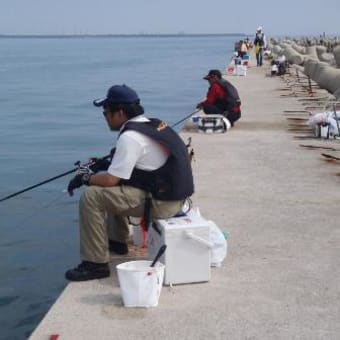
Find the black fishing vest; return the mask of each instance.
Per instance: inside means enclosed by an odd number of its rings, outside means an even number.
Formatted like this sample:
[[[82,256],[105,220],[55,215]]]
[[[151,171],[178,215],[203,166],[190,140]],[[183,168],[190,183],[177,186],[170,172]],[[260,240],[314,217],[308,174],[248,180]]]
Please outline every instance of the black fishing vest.
[[[231,111],[235,106],[239,106],[241,105],[241,101],[237,90],[233,84],[232,84],[228,81],[224,79],[220,79],[222,80],[219,80],[219,83],[227,94],[227,96],[225,100],[224,101],[225,108],[229,111]]]
[[[147,171],[134,168],[131,176],[129,180],[123,180],[122,183],[128,185],[139,188],[146,191],[151,192],[154,198],[160,200],[183,200],[193,194],[194,190],[192,170],[187,149],[184,143],[177,133],[163,122],[157,119],[150,119],[150,122],[127,122],[120,135],[129,130],[133,130],[141,133],[155,140],[159,143],[163,145],[169,150],[170,154],[165,164],[158,169],[151,171]]]

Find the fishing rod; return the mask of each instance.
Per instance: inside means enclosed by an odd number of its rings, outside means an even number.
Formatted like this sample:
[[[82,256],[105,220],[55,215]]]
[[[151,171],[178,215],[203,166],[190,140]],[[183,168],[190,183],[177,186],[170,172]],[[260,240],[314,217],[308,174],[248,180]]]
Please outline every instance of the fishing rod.
[[[186,116],[182,119],[171,126],[172,128],[176,126],[182,122],[186,120],[199,111],[201,109],[196,109],[195,111]]]
[[[0,202],[4,201],[16,196],[45,184],[60,178],[68,175],[75,172],[79,169],[80,163],[80,161],[77,161],[74,165],[78,167],[72,169],[68,171],[53,177],[45,180],[29,187],[23,189],[0,199]],[[190,114],[171,126],[172,128],[176,126],[193,115],[194,114],[198,112],[200,110],[196,110]],[[102,160],[106,160],[110,158],[112,154],[110,154],[98,159],[95,163],[96,163]],[[91,161],[83,165],[86,166],[93,165],[93,161]]]
[[[45,180],[41,182],[21,190],[5,197],[0,199],[0,203],[1,202],[16,196],[30,190],[55,180],[77,171],[78,170],[80,165],[80,161],[77,161],[74,165],[78,166],[68,171],[53,177]],[[98,159],[98,161],[107,159],[112,156],[111,155],[107,155],[102,158]],[[89,162],[89,163],[84,164],[84,166],[93,165],[93,162]]]

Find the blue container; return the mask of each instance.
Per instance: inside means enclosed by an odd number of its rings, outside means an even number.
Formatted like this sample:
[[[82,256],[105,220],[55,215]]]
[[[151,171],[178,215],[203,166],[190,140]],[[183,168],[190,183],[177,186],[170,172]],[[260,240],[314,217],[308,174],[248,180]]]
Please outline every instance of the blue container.
[[[192,116],[192,119],[193,123],[198,123],[199,121],[199,117],[197,116]]]

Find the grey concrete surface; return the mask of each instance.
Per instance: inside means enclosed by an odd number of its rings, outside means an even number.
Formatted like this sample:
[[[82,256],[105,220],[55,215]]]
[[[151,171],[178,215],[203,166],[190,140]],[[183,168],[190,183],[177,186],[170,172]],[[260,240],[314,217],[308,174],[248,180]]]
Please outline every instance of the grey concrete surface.
[[[123,308],[115,270],[110,278],[90,282],[69,284],[29,340],[48,339],[51,334],[59,334],[59,340],[70,339],[146,339],[150,340],[187,339],[340,339],[340,268],[339,264],[340,244],[340,177],[334,175],[340,171],[340,165],[332,165],[322,160],[321,150],[305,150],[298,144],[340,145],[333,141],[298,141],[287,129],[287,121],[282,111],[301,108],[301,103],[297,98],[281,96],[282,81],[278,78],[265,77],[265,68],[250,67],[246,77],[229,77],[238,88],[242,99],[242,119],[226,134],[204,134],[189,132],[181,133],[184,139],[191,136],[196,155],[193,164],[196,187],[196,192],[193,198],[194,206],[199,207],[203,216],[216,222],[222,230],[230,231],[228,242],[228,255],[221,268],[213,268],[211,280],[207,283],[179,285],[172,288],[163,287],[158,307],[146,309]],[[125,257],[115,259],[113,265],[125,261]]]

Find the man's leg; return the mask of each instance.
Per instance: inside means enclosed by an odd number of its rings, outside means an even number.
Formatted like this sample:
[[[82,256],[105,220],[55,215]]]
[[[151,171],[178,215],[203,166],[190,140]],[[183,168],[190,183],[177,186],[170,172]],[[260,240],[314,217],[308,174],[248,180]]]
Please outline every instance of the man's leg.
[[[262,66],[263,62],[263,51],[261,48],[259,55],[259,65]]]
[[[240,111],[238,112],[230,111],[232,112],[229,112],[225,115],[228,120],[230,121],[232,127],[233,125],[234,127],[234,123],[241,117],[241,113]]]
[[[108,236],[109,240],[116,241],[122,243],[127,243],[129,238],[129,227],[128,218],[125,216],[116,215],[108,214],[107,219],[107,228]]]
[[[80,250],[82,262],[76,267],[65,272],[66,279],[73,281],[84,281],[108,277],[110,275],[108,247],[108,240],[106,226],[106,211],[104,201],[99,187],[88,187],[81,196],[79,203],[79,217],[80,239]]]
[[[126,216],[142,216],[144,208],[146,193],[141,190],[127,186],[123,186],[108,188],[94,187],[88,187],[82,195],[79,203],[80,231],[80,249],[82,262],[78,267],[68,270],[65,275],[68,280],[75,281],[83,281],[108,277],[111,273],[108,265],[109,259],[109,235],[123,241],[127,242],[128,232],[128,226]],[[177,213],[181,208],[183,202],[175,201],[166,202],[162,201],[153,201],[151,214],[153,218],[165,218],[170,217]],[[110,214],[112,216],[107,219]]]
[[[164,218],[168,218],[172,217],[182,210],[182,206],[183,208],[184,201],[163,201],[153,200],[152,203],[151,215],[153,219]]]
[[[118,254],[123,255],[128,253],[128,245],[127,245],[129,237],[129,227],[128,218],[125,216],[117,215],[113,215],[109,213],[107,217],[107,231],[109,239],[109,248],[110,252],[113,252]],[[143,214],[141,210],[140,216]]]
[[[129,239],[129,230],[128,219],[126,216],[118,215],[113,215],[109,213],[107,217],[107,229],[109,240],[109,250],[119,254],[128,254],[128,248],[127,244]],[[173,216],[178,213],[181,209],[183,205],[183,201],[164,201],[152,200],[151,214],[151,218],[168,218]],[[129,216],[138,217],[142,217],[144,213],[144,204],[130,209],[126,212]],[[123,186],[123,190],[126,196],[127,197],[131,196],[136,197],[136,190],[138,195],[138,189],[132,188],[127,186]],[[144,193],[141,198],[142,202],[144,199]]]
[[[145,197],[145,192],[138,189],[126,186],[120,186],[108,188],[104,188],[92,186],[87,188],[81,197],[79,206],[80,228],[80,251],[82,260],[100,263],[107,263],[109,260],[109,248],[108,250],[109,238],[108,233],[119,242],[126,242],[128,235],[128,224],[125,216],[141,216],[143,212]]]
[[[204,113],[208,115],[213,114],[223,114],[223,110],[218,107],[214,105],[206,105],[203,109]]]

